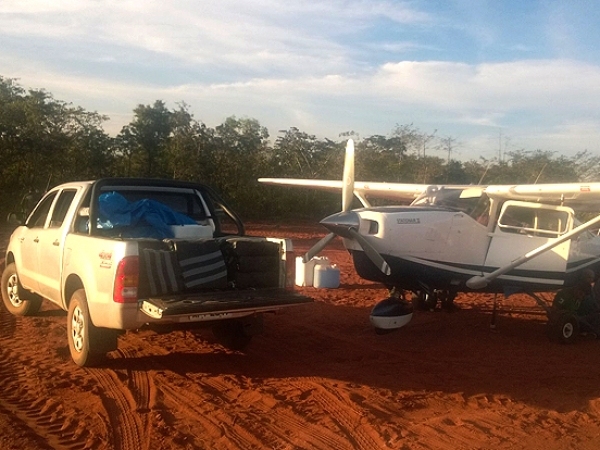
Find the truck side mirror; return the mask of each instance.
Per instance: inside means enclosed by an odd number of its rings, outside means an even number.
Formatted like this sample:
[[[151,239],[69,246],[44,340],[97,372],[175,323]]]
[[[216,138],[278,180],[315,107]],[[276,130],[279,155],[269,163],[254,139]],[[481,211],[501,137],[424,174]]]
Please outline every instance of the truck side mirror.
[[[7,223],[12,226],[18,226],[22,225],[23,221],[19,219],[17,214],[13,212],[12,212],[8,214],[7,219]]]

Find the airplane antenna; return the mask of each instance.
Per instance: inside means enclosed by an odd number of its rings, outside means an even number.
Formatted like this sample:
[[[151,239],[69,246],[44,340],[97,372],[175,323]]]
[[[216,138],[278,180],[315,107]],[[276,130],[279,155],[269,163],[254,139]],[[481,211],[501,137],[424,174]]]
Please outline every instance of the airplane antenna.
[[[489,168],[491,164],[491,162],[489,162],[484,172],[479,180],[478,185],[481,185],[484,178],[487,173]]]
[[[538,181],[547,165],[549,164],[547,162],[542,168],[539,173],[534,183],[532,184],[537,184]]]
[[[47,192],[48,191],[50,187],[50,183],[52,178],[52,173],[49,174],[48,182],[46,187],[46,191],[44,192]]]
[[[502,130],[500,127],[499,132],[499,144],[498,155],[498,159],[501,164],[502,160]]]

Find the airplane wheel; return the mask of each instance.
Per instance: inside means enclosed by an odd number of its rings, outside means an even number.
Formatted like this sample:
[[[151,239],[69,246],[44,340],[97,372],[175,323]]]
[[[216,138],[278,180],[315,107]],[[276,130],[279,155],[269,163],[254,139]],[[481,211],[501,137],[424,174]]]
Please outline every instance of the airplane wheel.
[[[564,314],[551,321],[548,324],[549,330],[549,335],[551,339],[564,344],[571,344],[575,342],[579,335],[579,323],[576,317],[571,314]]]
[[[414,293],[412,301],[413,301],[413,306],[418,310],[425,310],[432,311],[436,308],[438,300],[436,292],[430,294],[424,291],[418,291]]]
[[[455,308],[454,300],[456,297],[456,293],[448,290],[444,291],[442,291],[438,294],[439,300],[440,300],[442,309],[446,310],[447,311],[453,311]]]

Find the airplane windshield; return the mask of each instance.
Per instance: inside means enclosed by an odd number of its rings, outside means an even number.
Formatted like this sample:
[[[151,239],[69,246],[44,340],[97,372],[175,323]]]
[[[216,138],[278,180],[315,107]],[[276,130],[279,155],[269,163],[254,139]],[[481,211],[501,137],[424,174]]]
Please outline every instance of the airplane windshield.
[[[489,197],[485,194],[481,188],[473,188],[469,187],[461,188],[450,188],[430,186],[424,194],[412,204],[431,204],[456,211],[460,211],[465,213],[484,225],[488,222],[489,218],[490,204]]]

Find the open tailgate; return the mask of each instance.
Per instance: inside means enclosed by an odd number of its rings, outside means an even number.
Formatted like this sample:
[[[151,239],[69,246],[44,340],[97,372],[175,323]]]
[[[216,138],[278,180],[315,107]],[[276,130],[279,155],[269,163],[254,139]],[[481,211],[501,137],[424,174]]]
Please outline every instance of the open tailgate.
[[[166,298],[149,298],[142,301],[138,309],[153,319],[171,319],[170,321],[184,322],[203,321],[242,316],[254,312],[274,311],[284,307],[313,302],[312,298],[290,291],[286,291],[279,288],[270,289],[208,292],[195,294],[191,296],[177,296]]]

